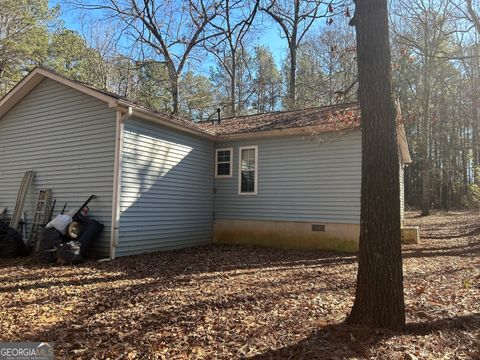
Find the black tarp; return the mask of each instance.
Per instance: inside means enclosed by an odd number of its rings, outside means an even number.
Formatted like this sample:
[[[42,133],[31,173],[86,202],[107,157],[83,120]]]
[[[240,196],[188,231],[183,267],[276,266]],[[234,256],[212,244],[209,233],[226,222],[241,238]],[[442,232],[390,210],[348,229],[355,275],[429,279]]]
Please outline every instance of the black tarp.
[[[20,234],[15,229],[11,228],[4,222],[0,220],[0,257],[9,257],[28,256],[30,252],[28,248],[25,244]]]
[[[35,250],[36,257],[40,262],[47,263],[52,263],[56,261],[56,250],[59,245],[63,242],[64,238],[60,232],[53,228],[47,228],[49,229],[44,229],[39,233],[37,237],[37,241]]]
[[[81,245],[80,241],[74,240],[61,244],[57,249],[57,261],[62,264],[76,264],[80,263],[84,261],[84,259],[81,254]]]
[[[79,236],[77,239],[81,244],[81,254],[84,258],[93,244],[98,238],[101,232],[103,231],[104,225],[95,220],[88,217],[82,215],[78,215],[75,220],[79,222],[81,228]]]

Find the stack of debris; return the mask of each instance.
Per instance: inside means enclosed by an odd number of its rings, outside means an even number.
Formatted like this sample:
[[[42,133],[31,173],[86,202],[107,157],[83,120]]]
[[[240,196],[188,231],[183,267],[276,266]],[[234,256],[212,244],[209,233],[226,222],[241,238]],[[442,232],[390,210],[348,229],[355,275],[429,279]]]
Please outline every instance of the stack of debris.
[[[19,232],[16,230],[8,226],[4,221],[0,220],[0,257],[10,257],[27,256],[31,253],[28,248],[24,242]]]
[[[104,226],[97,221],[88,217],[88,203],[97,197],[93,194],[75,213],[69,212],[65,214],[64,210],[46,225],[45,229],[39,233],[35,248],[36,255],[39,261],[47,263],[58,262],[62,264],[75,264],[83,262],[92,244],[98,237]]]
[[[27,171],[22,181],[17,198],[17,202],[12,217],[8,222],[4,217],[6,209],[0,209],[0,257],[28,256],[34,250],[35,255],[38,260],[45,263],[77,264],[84,261],[90,248],[103,230],[104,226],[88,216],[88,203],[97,197],[93,194],[78,210],[65,213],[66,203],[60,214],[52,219],[56,201],[51,204],[52,189],[43,189],[39,191],[33,217],[31,230],[27,240],[26,233],[26,216],[23,209],[27,192],[35,173],[34,171]]]

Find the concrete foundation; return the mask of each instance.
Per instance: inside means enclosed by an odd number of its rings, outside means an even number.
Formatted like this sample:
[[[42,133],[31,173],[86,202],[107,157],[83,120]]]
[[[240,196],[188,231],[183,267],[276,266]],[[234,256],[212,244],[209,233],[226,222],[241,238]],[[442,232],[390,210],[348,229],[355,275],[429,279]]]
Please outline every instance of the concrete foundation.
[[[419,232],[419,227],[402,227],[401,231],[401,235],[402,243],[405,244],[418,244],[419,242],[420,237]]]
[[[219,243],[230,244],[240,244],[292,249],[333,250],[337,251],[354,252],[358,251],[358,242],[360,226],[356,224],[323,223],[301,222],[267,221],[241,220],[215,220],[214,227],[214,241]]]

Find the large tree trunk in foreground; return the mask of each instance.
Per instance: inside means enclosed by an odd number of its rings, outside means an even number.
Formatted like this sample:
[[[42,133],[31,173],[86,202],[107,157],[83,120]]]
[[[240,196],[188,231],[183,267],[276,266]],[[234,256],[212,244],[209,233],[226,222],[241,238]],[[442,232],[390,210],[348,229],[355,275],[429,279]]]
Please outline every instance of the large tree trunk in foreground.
[[[396,112],[391,92],[391,65],[388,26],[387,0],[357,0],[355,15],[351,23],[356,26],[357,39],[359,90],[362,124],[362,178],[361,203],[360,248],[355,301],[347,322],[369,326],[396,329],[402,328],[405,324],[405,313],[400,231],[400,201],[399,164],[396,131]]]

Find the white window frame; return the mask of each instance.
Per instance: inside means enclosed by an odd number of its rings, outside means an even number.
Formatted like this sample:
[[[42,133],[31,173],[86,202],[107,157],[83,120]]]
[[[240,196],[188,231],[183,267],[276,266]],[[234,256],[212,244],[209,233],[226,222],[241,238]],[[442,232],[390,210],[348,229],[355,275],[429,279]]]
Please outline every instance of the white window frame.
[[[257,195],[258,191],[258,145],[251,145],[249,146],[240,146],[238,150],[238,167],[239,171],[238,176],[238,195],[252,196]],[[252,149],[256,150],[255,151],[255,167],[254,172],[255,170],[254,183],[254,192],[242,192],[241,189],[241,176],[242,172],[241,165],[242,150],[250,150]]]
[[[229,178],[233,176],[233,148],[220,148],[215,150],[215,178]],[[220,152],[221,151],[230,151],[230,162],[229,160],[230,166],[230,171],[228,175],[218,175],[218,152]]]

